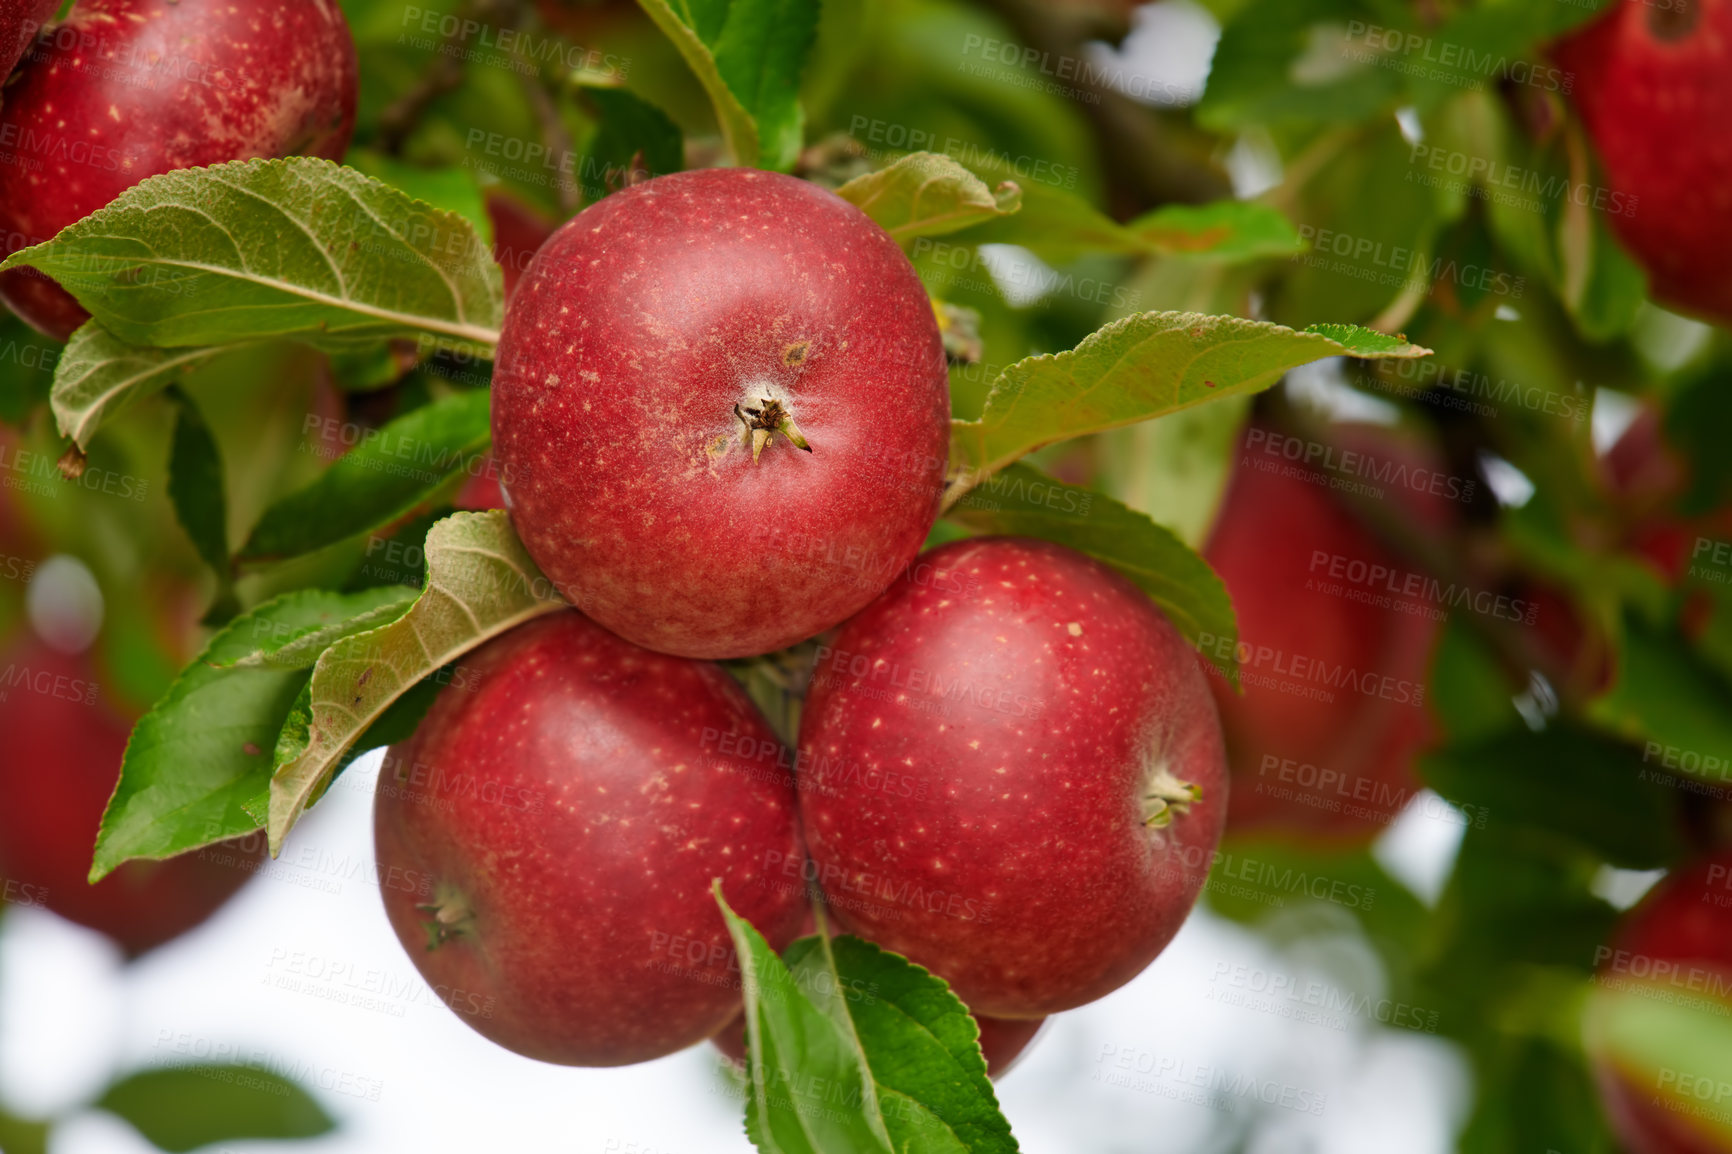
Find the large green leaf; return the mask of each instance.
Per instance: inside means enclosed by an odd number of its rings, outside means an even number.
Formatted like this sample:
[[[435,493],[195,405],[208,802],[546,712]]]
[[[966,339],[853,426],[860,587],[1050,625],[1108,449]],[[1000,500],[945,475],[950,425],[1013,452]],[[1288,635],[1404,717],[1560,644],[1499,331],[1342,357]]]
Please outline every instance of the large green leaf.
[[[122,1078],[109,1087],[94,1105],[126,1120],[159,1149],[179,1154],[221,1142],[315,1138],[332,1131],[337,1124],[299,1084],[272,1071],[252,1065],[203,1064],[143,1069]]]
[[[1014,1152],[1019,1148],[998,1106],[978,1042],[978,1026],[946,982],[904,958],[858,938],[815,935],[792,944],[785,956],[796,987],[809,992],[816,1006],[856,1039],[865,1057],[888,1132],[896,1150],[972,1153]]]
[[[102,821],[91,873],[94,882],[128,859],[159,859],[257,830],[261,821],[250,813],[269,788],[272,751],[285,718],[309,676],[304,670],[256,666],[228,668],[277,638],[294,638],[406,598],[402,588],[382,588],[347,594],[310,590],[287,594],[237,618],[218,634],[136,726],[125,753],[119,783]]]
[[[206,347],[162,349],[130,345],[114,336],[97,321],[87,322],[74,333],[57,365],[52,384],[51,405],[59,431],[85,450],[101,424],[129,403],[160,390],[211,359],[220,350]]]
[[[997,1106],[977,1042],[978,1030],[963,1005],[942,981],[898,956],[852,938],[832,940],[821,934],[793,944],[784,964],[753,927],[729,908],[717,882],[716,895],[740,958],[746,1014],[747,1052],[747,1134],[763,1154],[867,1154],[908,1151],[965,1154],[1014,1151],[1018,1148]]]
[[[948,156],[919,151],[902,157],[883,169],[855,178],[839,188],[836,194],[860,208],[899,242],[907,245],[917,238],[944,235],[1019,210],[1022,190],[1014,183],[1002,182],[995,190]]]
[[[423,337],[475,351],[496,344],[502,312],[502,275],[486,244],[463,216],[433,208],[371,178],[328,161],[296,156],[278,160],[253,160],[170,172],[138,183],[108,206],[68,227],[51,240],[11,255],[0,269],[31,266],[55,278],[116,337],[131,344],[170,347],[222,344],[264,337],[294,337],[330,346],[395,337]]]
[[[1195,644],[1201,635],[1230,639],[1231,646],[1211,644],[1204,649],[1232,682],[1237,682],[1237,632],[1233,608],[1225,586],[1206,561],[1169,531],[1143,514],[1093,490],[1065,485],[1020,462],[1002,470],[974,489],[947,512],[946,517],[980,533],[1028,536],[1051,540],[1089,554],[1121,571],[1149,594],[1186,638]],[[1224,659],[1215,655],[1222,650],[1232,651]]]
[[[270,784],[268,832],[272,853],[280,852],[284,837],[339,765],[350,748],[396,701],[443,666],[490,639],[534,617],[569,607],[520,544],[505,513],[498,511],[457,514],[435,525],[426,538],[427,580],[423,591],[407,613],[382,627],[350,636],[327,649],[319,658],[275,741],[275,768]]]
[[[1275,383],[1289,369],[1331,356],[1412,358],[1430,353],[1399,338],[1348,325],[1319,325],[1300,331],[1264,322],[1191,313],[1154,312],[1131,316],[1103,327],[1069,351],[1031,357],[1010,366],[993,383],[981,420],[952,422],[951,467],[958,476],[950,501],[975,483],[1042,445],[1153,418],[1219,397],[1256,392]]]
[[[386,526],[421,506],[459,477],[482,463],[491,440],[488,391],[477,390],[455,394],[414,410],[370,434],[309,485],[268,507],[239,554],[243,560],[258,560],[298,556],[364,532]]]
[[[784,170],[792,168],[801,148],[804,120],[798,96],[801,75],[817,29],[820,0],[639,0],[641,7],[675,45],[708,94],[725,141],[738,164]]]

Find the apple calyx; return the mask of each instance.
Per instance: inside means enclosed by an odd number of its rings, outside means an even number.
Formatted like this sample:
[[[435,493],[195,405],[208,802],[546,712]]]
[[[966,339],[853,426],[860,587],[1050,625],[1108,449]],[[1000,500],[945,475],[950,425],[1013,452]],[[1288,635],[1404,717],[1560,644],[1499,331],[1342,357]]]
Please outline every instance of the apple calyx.
[[[1155,829],[1164,829],[1171,824],[1175,816],[1181,816],[1189,812],[1190,806],[1202,800],[1202,789],[1199,785],[1177,778],[1163,762],[1156,766],[1147,783],[1143,796],[1144,826]]]
[[[734,406],[734,413],[745,427],[744,441],[752,450],[753,463],[757,462],[762,451],[776,433],[781,433],[797,448],[812,453],[812,448],[780,401],[773,398],[763,398],[756,407]]]
[[[428,934],[427,950],[431,951],[457,938],[474,935],[474,915],[466,900],[459,891],[447,884],[440,884],[435,890],[433,903],[416,905],[417,910],[433,915],[424,927]]]

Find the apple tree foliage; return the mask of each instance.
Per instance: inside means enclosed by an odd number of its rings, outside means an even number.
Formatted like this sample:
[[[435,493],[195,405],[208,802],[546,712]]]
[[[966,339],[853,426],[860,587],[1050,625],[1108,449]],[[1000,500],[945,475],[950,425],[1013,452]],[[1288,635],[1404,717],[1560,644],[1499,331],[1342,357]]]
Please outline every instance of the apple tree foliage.
[[[549,69],[467,65],[433,89],[402,6],[345,0],[362,61],[362,120],[348,161],[254,160],[161,175],[4,265],[53,275],[93,316],[64,349],[0,320],[0,416],[24,431],[10,468],[59,459],[69,496],[26,493],[59,546],[89,556],[110,590],[165,572],[203,580],[208,641],[184,667],[164,655],[143,612],[116,595],[104,657],[132,698],[155,703],[134,731],[90,875],[264,830],[273,851],[356,755],[409,735],[452,663],[489,638],[565,603],[518,543],[505,513],[456,511],[458,492],[488,467],[490,358],[507,304],[482,191],[500,188],[558,218],[642,175],[719,162],[786,170],[833,187],[901,242],[932,291],[953,349],[951,475],[935,541],[984,532],[1043,536],[1102,558],[1144,588],[1188,638],[1236,636],[1227,591],[1198,554],[1252,399],[1296,368],[1328,359],[1407,422],[1430,425],[1461,469],[1520,472],[1532,490],[1468,519],[1443,553],[1492,557],[1503,579],[1557,587],[1616,661],[1605,685],[1540,667],[1498,623],[1452,616],[1428,688],[1446,735],[1420,773],[1470,820],[1454,870],[1431,912],[1368,853],[1229,845],[1284,871],[1348,879],[1383,896],[1348,915],[1388,967],[1391,997],[1434,1010],[1430,1028],[1463,1046],[1478,1079],[1464,1150],[1523,1150],[1524,1134],[1606,1149],[1580,1043],[1583,1015],[1597,1013],[1632,1068],[1658,1063],[1689,1027],[1657,1002],[1594,989],[1591,965],[1616,913],[1594,885],[1605,869],[1658,870],[1701,848],[1697,784],[1648,750],[1732,751],[1732,587],[1704,568],[1670,590],[1620,547],[1620,525],[1593,493],[1589,408],[1597,389],[1654,399],[1694,464],[1687,514],[1731,499],[1726,338],[1709,330],[1682,360],[1663,355],[1684,324],[1647,306],[1641,272],[1569,191],[1522,203],[1498,185],[1511,170],[1570,191],[1593,171],[1561,91],[1464,61],[1544,62],[1543,43],[1594,14],[1590,5],[1480,1],[1430,14],[1351,0],[1207,0],[1224,31],[1195,104],[1139,105],[1087,70],[1055,84],[1049,60],[1095,61],[1084,14],[1103,6],[933,0],[656,0]],[[940,980],[865,941],[808,937],[779,957],[723,904],[747,980],[746,1129],[762,1151],[1014,1150],[962,1005]],[[1371,26],[1473,52],[1315,68],[1316,45]],[[1266,192],[1235,199],[1218,160],[1234,149],[1279,167]],[[530,33],[517,45],[563,43],[554,4],[485,6]],[[734,667],[776,720],[790,719],[769,659]],[[142,1072],[97,1104],[117,1113],[177,1091]],[[209,1140],[142,1114],[138,1126],[165,1150]],[[1514,383],[1491,415],[1457,400],[1479,380]],[[1259,926],[1271,907],[1211,889],[1220,913]],[[121,509],[95,478],[135,478],[143,496]],[[971,44],[1040,45],[969,69]],[[1034,287],[1004,274],[998,245],[1023,249]],[[313,1106],[265,1133],[313,1133],[326,1124]],[[847,1091],[818,1106],[790,1089],[819,1080]],[[1732,1046],[1700,1043],[1710,1066],[1732,1081]],[[349,424],[318,416],[319,396],[346,396]],[[418,11],[474,17],[471,0],[431,0]],[[865,979],[886,993],[868,1006],[844,993]],[[1450,177],[1455,154],[1484,161]]]

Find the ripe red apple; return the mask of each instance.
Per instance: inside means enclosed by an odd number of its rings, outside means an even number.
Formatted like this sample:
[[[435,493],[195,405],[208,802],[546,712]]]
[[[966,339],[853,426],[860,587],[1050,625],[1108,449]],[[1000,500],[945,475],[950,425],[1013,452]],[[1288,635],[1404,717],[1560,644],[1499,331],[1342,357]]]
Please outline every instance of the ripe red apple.
[[[1732,153],[1725,145],[1726,124],[1732,123],[1732,70],[1727,69],[1726,46],[1732,38],[1732,4],[1724,0],[1678,0],[1674,3],[1625,0],[1555,46],[1555,58],[1573,77],[1573,98],[1601,161],[1611,196],[1606,198],[1607,220],[1648,274],[1654,298],[1683,310],[1726,322],[1732,316]]]
[[[1703,1015],[1732,1013],[1732,852],[1722,852],[1679,869],[1663,880],[1624,919],[1612,941],[1598,950],[1598,981],[1617,987],[1628,982],[1660,982],[1659,994],[1681,1005],[1696,1006]],[[1603,1105],[1615,1131],[1632,1154],[1725,1154],[1731,1147],[1683,1109],[1670,1110],[1654,1085],[1618,1068],[1614,1056],[1597,1051],[1593,1062]],[[1700,1071],[1674,1070],[1677,1082]],[[1693,1093],[1684,1105],[1697,1105]]]
[[[715,658],[754,655],[786,647],[837,624],[872,600],[914,559],[935,517],[947,459],[949,407],[942,343],[930,303],[914,270],[891,238],[857,209],[823,189],[790,177],[747,169],[708,169],[663,176],[608,196],[565,224],[537,254],[508,309],[494,377],[493,432],[515,526],[544,573],[585,613],[628,640],[670,654]]]
[[[0,253],[8,254],[46,240],[146,178],[173,170],[243,159],[301,154],[341,159],[353,128],[358,68],[352,39],[337,0],[79,0],[69,19],[36,42],[6,91],[0,113]],[[55,282],[32,269],[0,273],[0,299],[42,332],[65,340],[89,315]]]
[[[1007,1073],[1020,1059],[1047,1019],[1000,1019],[975,1015],[975,1019],[979,1032],[979,1041],[990,1078],[997,1079]],[[743,1064],[746,1056],[745,1031],[745,1018],[743,1011],[710,1040],[726,1058],[737,1065]]]
[[[466,1016],[469,1025],[502,1046],[543,1061],[606,1067],[648,1060],[701,1041],[718,1031],[740,1008],[737,962],[710,884],[720,877],[727,900],[779,949],[792,940],[806,909],[804,886],[769,877],[765,864],[802,856],[795,824],[795,797],[777,740],[736,683],[718,666],[651,653],[618,638],[573,611],[524,624],[467,656],[411,741],[392,748],[378,780],[375,814],[376,852],[387,914],[405,948],[430,984],[477,993],[497,1007],[491,1016]]]
[[[0,0],[0,86],[5,80],[44,24],[53,17],[60,5],[60,0]]]
[[[1382,493],[1392,509],[1422,525],[1439,523],[1444,515],[1428,489],[1452,481],[1414,448],[1367,428],[1335,428],[1336,448],[1254,426],[1243,439],[1233,475],[1205,553],[1231,595],[1239,628],[1242,695],[1210,668],[1235,785],[1228,828],[1347,842],[1367,840],[1394,818],[1421,787],[1411,763],[1435,732],[1424,698],[1429,661],[1439,630],[1437,614],[1449,605],[1412,565],[1398,558],[1330,491],[1333,483],[1363,484]],[[1232,651],[1225,639],[1203,639],[1203,649],[1224,654]]]
[[[947,980],[971,1010],[994,1017],[1033,1018],[1093,1001],[1133,978],[1170,942],[1200,891],[1226,812],[1226,773],[1216,712],[1192,650],[1141,590],[1094,560],[1049,542],[991,537],[936,548],[819,651],[801,728],[800,797],[811,867],[839,926],[910,958]]]
[[[118,775],[131,726],[108,704],[85,657],[63,654],[28,636],[0,659],[0,874],[6,902],[40,906],[110,936],[133,958],[203,923],[252,873],[225,862],[234,855],[187,854],[158,863],[131,862],[92,886],[86,881],[100,821]],[[241,852],[248,865],[263,846]]]

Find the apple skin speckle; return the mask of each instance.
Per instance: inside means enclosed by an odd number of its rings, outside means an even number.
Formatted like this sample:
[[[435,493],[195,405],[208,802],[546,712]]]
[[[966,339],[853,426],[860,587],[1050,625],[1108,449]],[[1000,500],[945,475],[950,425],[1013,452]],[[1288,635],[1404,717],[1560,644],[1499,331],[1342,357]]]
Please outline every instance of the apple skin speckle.
[[[453,1003],[463,1020],[493,1041],[527,1057],[567,1065],[612,1066],[651,1060],[708,1038],[741,1009],[737,961],[710,884],[719,877],[730,904],[780,950],[792,940],[807,912],[789,757],[738,685],[718,666],[649,652],[617,638],[575,612],[565,611],[522,625],[462,659],[461,676],[442,692],[414,737],[390,750],[375,794],[375,850],[387,916],[414,963],[435,989],[469,991],[490,1014]],[[429,949],[430,903],[455,894],[472,916],[472,928]]]
[[[1572,77],[1571,98],[1595,146],[1610,193],[1598,203],[1615,232],[1648,273],[1653,297],[1675,308],[1723,323],[1732,322],[1732,147],[1726,126],[1732,123],[1732,1],[1692,0],[1689,5],[1616,0],[1592,23],[1555,46],[1553,56]]]
[[[354,127],[358,70],[351,33],[335,0],[80,0],[68,21],[43,33],[26,54],[0,105],[0,252],[8,254],[52,238],[60,230],[106,205],[146,178],[175,170],[239,160],[299,154],[341,160]],[[25,320],[48,335],[64,340],[89,316],[63,288],[35,270],[19,269],[0,274],[0,298]]]
[[[916,273],[893,240],[857,208],[811,183],[751,169],[711,169],[663,176],[608,196],[569,221],[541,248],[516,288],[505,322],[494,376],[493,433],[514,524],[536,562],[578,608],[623,637],[658,651],[693,657],[744,657],[784,648],[840,623],[884,589],[916,556],[937,513],[948,454],[948,378],[936,318]],[[740,414],[768,398],[781,404],[812,448],[808,453],[780,434],[768,436],[756,461]]]
[[[799,791],[812,868],[840,927],[905,955],[947,980],[975,1013],[1008,1018],[1033,1018],[1092,1002],[1140,973],[1171,940],[1200,892],[1225,819],[1227,779],[1217,713],[1194,652],[1139,588],[1089,557],[1050,543],[1012,538],[986,538],[949,544],[923,555],[918,580],[904,578],[844,627],[818,659],[802,722]],[[1145,783],[1158,765],[1202,794],[1163,829],[1145,825]]]

